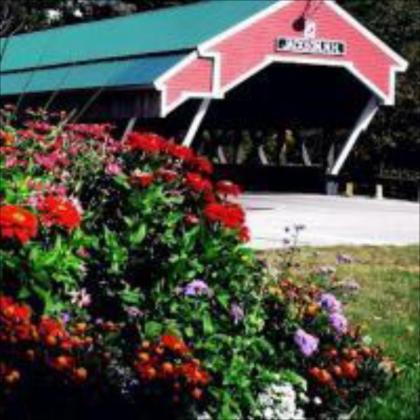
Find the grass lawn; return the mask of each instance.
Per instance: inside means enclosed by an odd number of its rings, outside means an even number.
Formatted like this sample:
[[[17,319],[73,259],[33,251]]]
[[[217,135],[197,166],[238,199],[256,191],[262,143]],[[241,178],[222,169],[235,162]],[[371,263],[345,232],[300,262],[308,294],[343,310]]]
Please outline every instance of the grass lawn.
[[[419,246],[407,247],[342,247],[313,249],[304,247],[293,260],[299,264],[298,270],[306,272],[320,266],[330,265],[336,267],[336,274],[339,281],[354,280],[361,286],[360,291],[347,302],[346,311],[350,319],[365,327],[375,343],[381,345],[389,356],[394,359],[402,370],[400,375],[390,388],[381,395],[369,401],[356,411],[355,418],[361,420],[412,420],[420,418],[420,305]],[[278,267],[282,259],[281,252],[264,252],[264,257],[272,268]],[[337,265],[336,258],[339,253],[352,257],[350,263]]]

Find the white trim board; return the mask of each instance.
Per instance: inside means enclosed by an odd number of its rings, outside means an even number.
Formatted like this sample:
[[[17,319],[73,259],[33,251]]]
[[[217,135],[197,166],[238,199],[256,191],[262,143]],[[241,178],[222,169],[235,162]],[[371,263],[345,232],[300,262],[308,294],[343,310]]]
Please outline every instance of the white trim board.
[[[350,153],[353,149],[356,143],[360,136],[368,127],[379,109],[379,105],[376,97],[372,96],[361,113],[345,144],[332,168],[329,172],[330,176],[331,175],[337,176],[340,172],[346,161]]]
[[[207,113],[211,103],[211,98],[206,99],[202,100],[193,119],[186,135],[184,139],[182,145],[190,147]]]

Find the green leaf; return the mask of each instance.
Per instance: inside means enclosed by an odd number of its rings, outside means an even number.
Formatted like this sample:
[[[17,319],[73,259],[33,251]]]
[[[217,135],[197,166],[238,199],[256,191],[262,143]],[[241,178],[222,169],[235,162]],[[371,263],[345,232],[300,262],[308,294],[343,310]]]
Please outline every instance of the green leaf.
[[[225,292],[220,292],[222,293],[218,293],[216,297],[217,301],[219,302],[224,309],[227,309],[229,305],[230,298],[229,294]]]
[[[209,313],[205,312],[202,318],[203,330],[206,335],[210,335],[213,334],[214,330],[214,327]]]
[[[145,324],[145,335],[149,338],[153,339],[160,335],[163,331],[163,326],[159,323],[154,321],[150,321]]]
[[[124,290],[120,292],[120,295],[121,299],[125,304],[130,305],[137,305],[140,303],[141,295],[139,290],[137,289],[131,289],[131,288],[127,286]]]
[[[145,224],[141,224],[137,229],[136,231],[130,234],[129,239],[132,245],[139,245],[144,239],[146,237],[147,229]]]

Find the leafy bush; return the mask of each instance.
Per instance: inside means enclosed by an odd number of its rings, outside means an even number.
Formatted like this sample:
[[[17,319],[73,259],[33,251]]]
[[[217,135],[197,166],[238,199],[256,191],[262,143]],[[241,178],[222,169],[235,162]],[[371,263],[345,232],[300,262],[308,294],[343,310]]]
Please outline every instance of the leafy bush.
[[[123,142],[113,139],[110,125],[69,124],[66,115],[48,115],[42,111],[30,111],[23,124],[16,123],[13,107],[2,109],[0,207],[1,269],[0,300],[0,405],[2,418],[38,418],[109,416],[124,414],[125,418],[302,418],[305,412],[319,416],[348,410],[369,393],[378,389],[385,377],[380,351],[363,346],[360,337],[349,327],[337,300],[309,282],[271,279],[252,251],[243,245],[249,238],[244,212],[234,199],[241,189],[229,181],[212,182],[212,163],[189,149],[150,133],[132,133]]]

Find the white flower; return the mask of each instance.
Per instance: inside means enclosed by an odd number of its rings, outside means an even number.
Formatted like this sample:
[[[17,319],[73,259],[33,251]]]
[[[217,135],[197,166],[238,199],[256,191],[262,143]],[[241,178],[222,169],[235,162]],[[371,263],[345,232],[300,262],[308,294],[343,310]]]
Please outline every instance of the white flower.
[[[61,11],[54,9],[47,9],[45,12],[46,19],[47,19],[49,23],[52,23],[58,21],[62,18],[62,14]]]
[[[209,413],[205,411],[206,412],[201,413],[197,415],[196,420],[211,420],[211,417]]]
[[[315,397],[313,400],[314,404],[317,405],[321,405],[322,403],[322,401],[320,397]]]
[[[300,394],[299,392],[299,400],[306,404],[306,402],[307,404],[310,400],[305,393],[301,392]]]
[[[265,420],[270,420],[274,419],[274,410],[270,407],[266,407],[268,408],[265,408],[263,413],[264,417]]]
[[[273,404],[273,401],[269,394],[265,393],[264,394],[260,394],[258,398],[259,404],[263,406],[269,406]]]
[[[258,406],[253,418],[265,420],[300,420],[304,419],[304,414],[302,410],[298,409],[296,402],[297,396],[296,392],[292,384],[288,383],[283,383],[279,384],[272,384],[266,388],[264,392],[258,395]]]
[[[369,336],[367,335],[363,337],[362,340],[364,344],[368,346],[372,344],[372,338]]]
[[[300,409],[296,411],[294,420],[305,420],[304,410]]]
[[[83,13],[80,9],[76,9],[73,13],[73,16],[77,18],[83,18]]]

